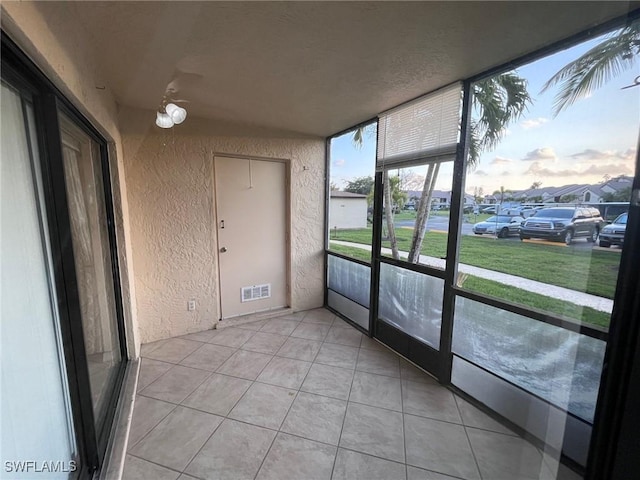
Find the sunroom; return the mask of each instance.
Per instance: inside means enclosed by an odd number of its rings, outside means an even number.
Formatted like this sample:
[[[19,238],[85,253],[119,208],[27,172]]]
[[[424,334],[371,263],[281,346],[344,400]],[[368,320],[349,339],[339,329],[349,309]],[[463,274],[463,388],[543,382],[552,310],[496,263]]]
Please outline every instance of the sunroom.
[[[635,2],[2,2],[2,478],[400,478],[404,479],[631,478],[637,474],[637,405],[639,252],[632,248],[640,236],[638,134],[640,127],[640,13]],[[600,241],[602,232],[620,239],[618,243]]]

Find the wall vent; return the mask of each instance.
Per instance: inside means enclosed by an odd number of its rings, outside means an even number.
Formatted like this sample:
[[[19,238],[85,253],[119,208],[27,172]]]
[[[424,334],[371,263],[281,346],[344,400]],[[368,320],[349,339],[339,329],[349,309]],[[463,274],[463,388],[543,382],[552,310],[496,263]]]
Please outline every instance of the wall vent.
[[[257,285],[244,287],[241,288],[241,298],[243,303],[249,301],[251,301],[271,297],[271,284],[265,284],[261,285]]]

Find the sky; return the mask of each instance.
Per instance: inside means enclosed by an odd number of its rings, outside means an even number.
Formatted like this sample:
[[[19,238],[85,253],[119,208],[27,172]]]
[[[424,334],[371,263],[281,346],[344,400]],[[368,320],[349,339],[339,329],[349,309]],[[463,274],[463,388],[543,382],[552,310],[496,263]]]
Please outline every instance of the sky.
[[[541,182],[543,187],[558,186],[579,183],[600,183],[605,176],[634,175],[634,164],[640,126],[640,86],[626,89],[621,88],[634,83],[634,79],[640,75],[640,61],[633,70],[626,70],[586,98],[581,99],[555,116],[553,112],[554,97],[559,89],[554,88],[542,93],[543,84],[561,68],[601,41],[605,37],[600,37],[518,68],[515,73],[527,80],[532,103],[526,113],[517,121],[509,125],[503,139],[494,150],[484,152],[476,169],[468,171],[465,191],[471,193],[480,188],[486,194],[492,193],[502,186],[510,191],[527,189],[535,182]],[[348,180],[356,177],[375,174],[375,134],[366,136],[362,149],[354,148],[351,133],[331,140],[331,181],[342,189]],[[452,164],[443,164],[436,185],[438,190],[452,190]],[[402,171],[402,176],[409,179],[406,190],[418,183],[425,168]]]

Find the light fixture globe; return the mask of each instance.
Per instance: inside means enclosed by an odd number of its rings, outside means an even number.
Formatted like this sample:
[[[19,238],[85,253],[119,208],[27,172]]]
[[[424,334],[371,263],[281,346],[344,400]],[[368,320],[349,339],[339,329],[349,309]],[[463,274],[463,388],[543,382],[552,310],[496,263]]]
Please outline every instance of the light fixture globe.
[[[175,123],[170,116],[166,113],[161,112],[157,112],[156,125],[161,128],[169,128],[173,127],[174,123]]]
[[[187,115],[187,111],[183,108],[176,105],[172,103],[166,104],[165,110],[175,124],[180,124],[185,120]]]

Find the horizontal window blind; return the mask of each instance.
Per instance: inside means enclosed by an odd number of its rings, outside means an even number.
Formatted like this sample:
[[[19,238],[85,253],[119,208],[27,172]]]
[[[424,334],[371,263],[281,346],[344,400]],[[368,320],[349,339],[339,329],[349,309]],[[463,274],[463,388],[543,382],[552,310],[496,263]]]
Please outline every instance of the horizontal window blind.
[[[461,117],[462,83],[456,83],[421,97],[413,101],[390,110],[379,115],[379,130],[377,160],[377,169],[401,167],[427,163],[454,160],[458,143]]]

